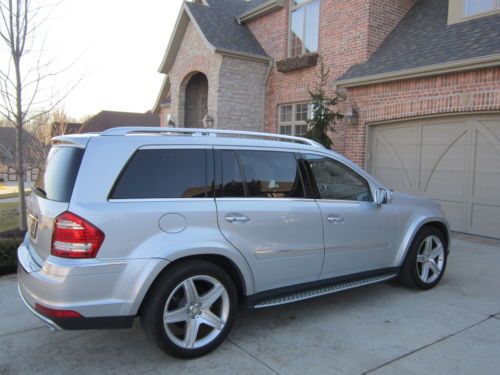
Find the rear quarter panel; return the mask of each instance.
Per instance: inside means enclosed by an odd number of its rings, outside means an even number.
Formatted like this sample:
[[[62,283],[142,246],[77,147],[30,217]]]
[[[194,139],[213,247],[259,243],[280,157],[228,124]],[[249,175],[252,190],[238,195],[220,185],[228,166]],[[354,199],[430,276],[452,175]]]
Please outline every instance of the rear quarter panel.
[[[187,256],[207,254],[224,256],[233,262],[239,269],[246,287],[246,293],[251,294],[254,290],[254,283],[251,271],[245,259],[222,235],[218,227],[215,202],[214,198],[116,200],[108,199],[113,186],[124,166],[137,148],[155,143],[160,144],[166,140],[159,137],[150,138],[142,137],[108,137],[95,137],[89,142],[76,183],[69,210],[83,217],[101,229],[105,234],[105,239],[97,256],[98,260],[143,259],[162,259],[174,261]],[[177,219],[174,225],[163,219],[168,215],[174,215]]]

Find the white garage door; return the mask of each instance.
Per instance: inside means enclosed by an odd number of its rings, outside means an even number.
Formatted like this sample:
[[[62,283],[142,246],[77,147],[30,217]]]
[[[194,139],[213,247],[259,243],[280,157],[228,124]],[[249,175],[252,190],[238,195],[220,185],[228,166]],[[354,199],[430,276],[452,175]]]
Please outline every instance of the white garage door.
[[[443,118],[370,126],[368,137],[368,170],[382,182],[393,189],[431,198],[441,203],[453,230],[468,233],[500,238],[500,115],[474,116],[450,116]]]

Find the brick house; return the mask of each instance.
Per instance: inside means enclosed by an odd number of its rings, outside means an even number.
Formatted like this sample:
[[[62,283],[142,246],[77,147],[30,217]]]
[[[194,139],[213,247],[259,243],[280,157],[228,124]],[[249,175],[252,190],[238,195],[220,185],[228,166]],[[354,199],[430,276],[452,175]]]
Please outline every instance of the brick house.
[[[308,91],[317,82],[319,55],[330,70],[330,94],[340,90],[347,96],[341,111],[349,115],[332,136],[335,149],[365,168],[389,187],[433,198],[441,203],[454,230],[500,238],[500,199],[496,191],[500,183],[500,0],[204,0],[184,3],[160,68],[165,77],[153,110],[160,115],[162,125],[231,128],[303,135],[307,129],[305,122],[311,112]]]

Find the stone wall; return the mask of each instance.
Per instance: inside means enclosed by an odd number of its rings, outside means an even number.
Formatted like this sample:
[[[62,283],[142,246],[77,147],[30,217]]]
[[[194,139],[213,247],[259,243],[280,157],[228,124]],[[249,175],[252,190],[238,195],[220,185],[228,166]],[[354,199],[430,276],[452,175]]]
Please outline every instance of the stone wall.
[[[177,127],[184,127],[185,111],[184,112],[186,86],[192,76],[199,72],[205,74],[208,79],[208,114],[215,118],[217,110],[218,74],[222,60],[222,56],[213,52],[208,46],[194,25],[190,22],[187,28],[174,63],[171,69],[168,73],[170,81],[171,93],[171,112],[172,118]]]
[[[218,101],[218,112],[215,120],[217,128],[257,131],[263,131],[263,123],[264,101],[266,75],[269,65],[266,63],[227,56],[223,56],[219,74]]]
[[[195,26],[189,23],[179,50],[172,68],[168,73],[171,85],[171,114],[176,126],[181,127],[190,126],[185,123],[186,88],[192,77],[198,73],[204,73],[208,80],[208,115],[214,119],[214,128],[263,131],[264,98],[266,75],[269,63],[245,58],[234,57],[220,54],[211,50]]]

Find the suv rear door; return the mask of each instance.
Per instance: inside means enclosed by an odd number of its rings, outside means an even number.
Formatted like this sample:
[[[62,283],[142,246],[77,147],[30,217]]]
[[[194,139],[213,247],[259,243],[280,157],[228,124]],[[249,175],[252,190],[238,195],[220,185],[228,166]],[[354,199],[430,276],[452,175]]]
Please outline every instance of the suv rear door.
[[[256,292],[311,281],[318,279],[324,259],[323,232],[321,215],[315,200],[307,197],[296,155],[291,151],[252,149],[221,149],[216,150],[216,199],[219,226],[226,239],[243,254],[253,271]]]
[[[67,211],[84,152],[84,148],[74,145],[55,145],[50,150],[45,163],[40,172],[38,178],[33,187],[33,193],[27,201],[28,215],[28,227],[30,242],[30,249],[32,254],[37,261],[41,263],[50,255],[53,226],[54,219],[60,214]]]

